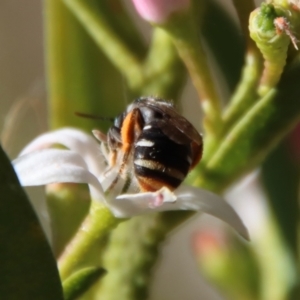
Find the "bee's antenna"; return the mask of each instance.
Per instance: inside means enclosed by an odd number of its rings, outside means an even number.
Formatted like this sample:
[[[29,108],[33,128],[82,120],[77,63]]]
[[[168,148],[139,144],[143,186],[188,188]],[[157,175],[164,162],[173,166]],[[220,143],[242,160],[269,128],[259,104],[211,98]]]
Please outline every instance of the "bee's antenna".
[[[80,117],[88,118],[92,119],[96,119],[100,120],[113,122],[114,120],[114,118],[110,117],[106,117],[90,114],[79,112],[75,112],[75,116],[76,115]]]

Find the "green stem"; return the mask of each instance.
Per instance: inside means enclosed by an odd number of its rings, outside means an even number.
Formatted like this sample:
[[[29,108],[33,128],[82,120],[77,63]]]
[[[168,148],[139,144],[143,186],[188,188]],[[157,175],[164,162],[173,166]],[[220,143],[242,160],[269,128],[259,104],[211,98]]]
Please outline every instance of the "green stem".
[[[248,108],[250,108],[258,98],[257,92],[256,91],[261,74],[262,70],[262,57],[260,52],[256,46],[254,42],[249,36],[248,22],[251,11],[255,9],[254,1],[250,0],[242,3],[238,0],[234,0],[233,2],[237,11],[242,29],[243,33],[247,40],[247,48],[245,60],[245,65],[243,69],[242,76],[238,85],[233,95],[230,103],[223,114],[223,118],[226,124],[225,127],[228,128],[246,112]]]
[[[56,128],[66,126],[76,126],[89,130],[99,127],[105,128],[106,124],[90,119],[89,120],[77,117],[74,113],[76,111],[95,114],[95,112],[105,116],[113,116],[122,111],[123,107],[122,103],[124,98],[122,78],[102,53],[81,25],[64,4],[61,0],[45,0],[45,7],[46,46],[47,51],[46,53],[50,123],[50,128]]]
[[[141,47],[133,47],[129,48],[128,46],[113,29],[109,20],[109,15],[105,3],[87,0],[63,0],[64,2],[74,14],[93,38],[96,43],[110,60],[125,77],[133,90],[142,85],[143,79],[143,74],[141,64]],[[133,49],[139,49],[139,51],[134,52]],[[117,6],[121,7],[120,2]]]
[[[253,242],[252,248],[259,265],[261,277],[261,295],[260,299],[264,300],[275,299],[273,300],[290,299],[298,299],[298,297],[287,297],[289,291],[297,282],[297,277],[295,265],[289,250],[279,234],[279,232],[274,220],[273,216],[268,216],[268,222],[264,223],[260,233]],[[272,249],[271,254],[261,250],[269,247]]]
[[[106,244],[109,233],[119,224],[121,220],[114,217],[107,207],[93,202],[90,212],[73,239],[69,244],[59,259],[59,269],[62,280],[64,280],[80,267],[87,267],[90,263],[93,267],[94,263],[89,262],[89,257],[92,257],[91,253],[97,250],[97,256],[100,257],[100,252]]]
[[[148,55],[143,66],[144,73],[147,78],[147,84],[141,88],[141,95],[155,95],[167,99],[172,99],[176,101],[182,90],[186,77],[186,72],[170,37],[165,31],[160,28],[154,28],[152,40]]]
[[[300,108],[298,102],[300,95],[300,89],[295,83],[300,74],[300,66],[296,67],[286,74],[276,89],[271,90],[268,94],[253,106],[247,113],[231,130],[220,145],[205,167],[205,172],[204,177],[197,177],[196,173],[193,178],[196,180],[196,185],[202,186],[203,182],[211,181],[210,187],[214,190],[214,186],[227,185],[242,174],[255,166],[263,160],[266,156],[298,121],[300,118]]]
[[[203,110],[206,116],[206,120],[207,130],[213,135],[217,135],[220,130],[220,118],[221,110],[219,97],[213,79],[205,51],[199,38],[195,19],[189,14],[185,13],[174,17],[168,24],[162,27],[171,36],[176,47],[189,72],[202,104]]]
[[[229,134],[209,163],[208,167],[202,166],[201,173],[196,170],[190,180],[197,185],[219,192],[230,184],[240,175],[250,168],[254,168],[281,139],[285,134],[300,118],[300,108],[299,104],[300,90],[296,83],[300,73],[300,66],[285,76],[279,86],[254,106],[234,128],[232,134]],[[157,249],[170,230],[195,214],[191,212],[181,212],[167,212],[160,214],[160,217],[146,216],[128,222],[123,226],[128,226],[126,236],[123,230],[119,233],[115,232],[120,240],[109,249],[113,254],[110,267],[111,276],[107,276],[104,290],[102,295],[109,295],[108,299],[119,299],[120,291],[122,291],[121,298],[126,300],[139,299],[147,294],[149,273],[151,273],[151,268],[157,262],[158,256]],[[127,252],[141,254],[134,263],[133,260],[137,257],[132,255],[130,261],[118,259]],[[154,224],[150,221],[155,222],[155,226],[149,225],[149,233],[146,229],[137,230],[147,223]],[[124,246],[128,237],[132,237],[135,241],[126,244],[126,249],[124,253]],[[117,290],[112,289],[117,286]]]
[[[77,231],[80,225],[88,213],[91,202],[89,201],[82,201],[82,199],[89,199],[90,197],[89,188],[85,185],[63,183],[63,184],[48,185],[46,189],[47,199],[47,206],[50,219],[52,246],[52,250],[56,258],[60,256],[61,253]]]
[[[100,48],[127,80],[133,96],[137,97],[143,94],[153,94],[168,98],[173,98],[178,92],[172,89],[174,81],[177,81],[176,87],[181,90],[185,74],[180,60],[169,38],[158,29],[154,31],[154,36],[152,45],[147,59],[142,66],[142,60],[145,55],[146,50],[130,19],[126,14],[119,1],[115,1],[114,5],[118,5],[117,13],[105,2],[96,3],[93,1],[71,0],[63,0],[81,23]],[[154,53],[156,56],[159,52],[159,60],[154,61]]]
[[[100,278],[106,274],[106,272],[104,269],[93,267],[88,267],[90,268],[85,268],[75,273],[66,279],[63,283],[64,299],[67,300],[73,300],[77,299],[89,290]]]
[[[223,117],[225,124],[225,131],[239,119],[255,102],[259,97],[256,90],[260,77],[262,69],[262,59],[261,55],[256,47],[247,51],[245,64],[242,75],[241,79],[231,99],[231,101],[224,112]]]
[[[108,275],[101,282],[101,287],[98,296],[101,299],[120,300],[147,299],[147,288],[151,275],[150,270],[154,261],[159,254],[159,245],[165,238],[166,228],[162,226],[161,218],[161,214],[152,214],[150,215],[145,215],[133,218],[121,224],[111,235],[109,248],[104,257],[104,266],[108,271]]]

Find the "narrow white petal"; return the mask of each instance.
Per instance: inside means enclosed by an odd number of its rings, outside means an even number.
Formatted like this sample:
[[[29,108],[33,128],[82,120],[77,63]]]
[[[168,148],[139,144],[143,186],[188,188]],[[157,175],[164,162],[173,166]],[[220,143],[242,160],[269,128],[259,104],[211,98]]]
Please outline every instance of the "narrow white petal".
[[[61,183],[65,182],[76,183],[87,183],[90,187],[93,200],[94,199],[104,200],[102,188],[97,178],[90,172],[88,170],[86,163],[80,155],[72,151],[55,149],[45,149],[38,151],[32,152],[26,155],[22,155],[13,161],[13,164],[20,181],[23,186],[33,186],[44,185],[52,183]]]
[[[175,192],[177,199],[176,205],[177,209],[188,210],[198,210],[216,217],[225,222],[231,226],[243,237],[247,240],[249,240],[249,234],[247,229],[238,215],[235,211],[224,199],[217,195],[213,193],[203,189],[187,186],[181,185]]]
[[[91,137],[91,136],[80,130],[72,128],[64,128],[58,130],[46,133],[39,136],[30,143],[24,148],[20,154],[21,155],[27,154],[33,151],[42,149],[47,148],[55,144],[60,144],[81,155],[87,164],[90,171],[98,177],[103,171],[105,167],[104,159],[99,149],[99,146],[95,139]]]
[[[247,229],[240,218],[231,206],[222,198],[215,194],[205,190],[188,186],[180,186],[174,193],[165,188],[164,188],[159,191],[151,193],[125,194],[119,196],[109,204],[116,217],[127,217],[150,212],[157,211],[189,210],[204,212],[220,219],[232,226],[238,233],[246,239],[249,240],[249,235]],[[160,202],[161,204],[155,205]]]
[[[26,192],[28,196],[30,202],[33,207],[42,227],[49,243],[53,247],[53,243],[51,227],[51,221],[46,201],[45,193],[43,188],[39,187],[26,187]]]
[[[170,203],[174,203],[176,200],[176,195],[166,188],[163,188],[156,192],[150,192],[131,194],[123,194],[119,196],[115,199],[112,199],[109,204],[110,208],[116,217],[124,218],[146,213],[151,212],[159,210],[167,204]]]

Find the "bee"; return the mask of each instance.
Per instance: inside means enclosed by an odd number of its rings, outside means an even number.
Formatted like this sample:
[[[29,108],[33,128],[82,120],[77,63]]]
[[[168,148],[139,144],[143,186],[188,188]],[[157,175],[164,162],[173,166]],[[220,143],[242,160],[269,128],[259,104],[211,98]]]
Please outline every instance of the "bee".
[[[181,184],[188,174],[197,164],[201,160],[203,146],[202,137],[190,122],[178,113],[175,109],[173,103],[154,97],[141,97],[134,101],[123,113],[116,117],[106,136],[98,131],[92,131],[98,140],[105,141],[104,145],[109,154],[109,161],[107,174],[112,170],[117,169],[117,174],[110,184],[108,190],[113,188],[120,178],[125,177],[126,187],[123,187],[123,192],[127,190],[130,185],[136,187],[139,191],[146,192],[154,192],[165,186],[173,191]]]

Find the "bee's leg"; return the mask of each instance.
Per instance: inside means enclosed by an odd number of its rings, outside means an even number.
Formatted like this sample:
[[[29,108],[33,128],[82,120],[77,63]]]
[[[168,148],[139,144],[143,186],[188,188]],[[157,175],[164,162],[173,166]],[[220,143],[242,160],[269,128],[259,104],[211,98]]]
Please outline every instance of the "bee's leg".
[[[131,172],[128,172],[127,170],[126,175],[125,182],[123,187],[121,193],[122,194],[126,193],[131,186],[132,182]]]
[[[113,181],[108,189],[108,191],[112,190],[118,181],[124,170],[128,160],[131,151],[137,137],[140,133],[142,129],[141,120],[141,114],[138,108],[135,109],[133,109],[130,113],[129,112],[123,122],[121,130],[122,147],[120,151],[122,151],[123,155],[121,164],[119,170],[119,171],[114,181]]]
[[[92,132],[95,138],[102,143],[107,143],[107,138],[106,134],[103,133],[99,130],[96,129],[92,130]]]

